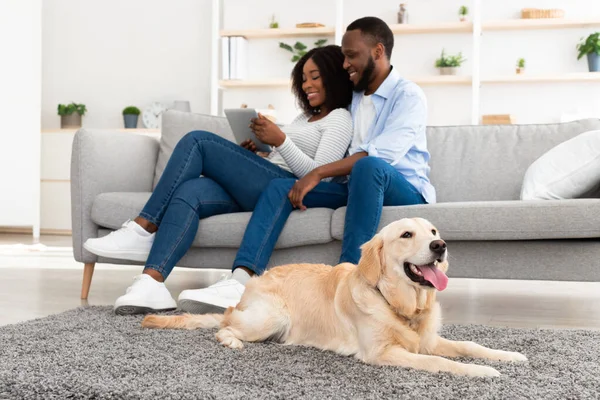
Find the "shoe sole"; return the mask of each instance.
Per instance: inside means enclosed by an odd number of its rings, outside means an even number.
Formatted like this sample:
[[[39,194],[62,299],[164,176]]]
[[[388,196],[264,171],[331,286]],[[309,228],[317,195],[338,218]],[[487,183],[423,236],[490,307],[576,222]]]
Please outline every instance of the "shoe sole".
[[[147,260],[149,253],[143,253],[121,252],[109,252],[94,248],[84,243],[83,246],[86,250],[94,254],[99,256],[108,258],[135,261],[144,262]]]
[[[171,311],[177,309],[175,308],[157,309],[153,309],[148,307],[134,306],[120,306],[114,309],[115,314],[120,315],[133,315],[142,314],[155,313]]]
[[[192,300],[179,300],[178,303],[178,308],[182,311],[187,312],[193,314],[208,314],[215,313],[222,314],[227,308],[217,306],[215,305]]]

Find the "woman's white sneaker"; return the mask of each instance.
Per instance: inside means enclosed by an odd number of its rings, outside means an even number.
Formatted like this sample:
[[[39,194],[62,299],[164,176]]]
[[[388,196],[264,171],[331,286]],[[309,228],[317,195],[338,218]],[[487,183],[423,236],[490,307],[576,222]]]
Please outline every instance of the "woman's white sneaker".
[[[155,280],[150,276],[146,274],[142,274],[134,277],[134,283],[126,290],[126,294],[118,298],[115,303],[114,309],[116,314],[121,315],[129,315],[174,310],[177,306],[177,304],[164,284]]]
[[[146,262],[154,241],[155,233],[150,234],[134,221],[129,220],[123,224],[121,228],[101,238],[90,238],[82,245],[85,249],[92,253],[103,257],[136,261]]]
[[[186,312],[198,314],[215,313],[222,312],[229,307],[235,307],[240,301],[245,289],[244,285],[234,279],[224,279],[204,289],[188,290],[182,291],[178,299],[178,305],[179,309]]]

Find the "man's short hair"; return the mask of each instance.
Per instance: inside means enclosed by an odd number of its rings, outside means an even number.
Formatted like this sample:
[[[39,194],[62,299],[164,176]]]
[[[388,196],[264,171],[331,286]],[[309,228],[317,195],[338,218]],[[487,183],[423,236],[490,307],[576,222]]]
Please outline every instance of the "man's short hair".
[[[364,17],[354,21],[348,26],[346,31],[356,30],[360,30],[363,36],[375,46],[378,43],[382,43],[384,47],[387,58],[391,60],[391,56],[394,43],[394,36],[388,25],[382,20],[376,17]]]

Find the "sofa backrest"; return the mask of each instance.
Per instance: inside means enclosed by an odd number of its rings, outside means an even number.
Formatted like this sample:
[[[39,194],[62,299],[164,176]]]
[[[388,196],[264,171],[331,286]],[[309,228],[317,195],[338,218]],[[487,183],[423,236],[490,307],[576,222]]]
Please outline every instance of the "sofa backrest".
[[[437,202],[501,200],[515,200],[519,199],[523,177],[530,164],[553,147],[583,132],[600,129],[600,119],[586,119],[567,123],[547,124],[432,127],[427,128],[428,147],[431,155],[431,169],[430,178],[437,191]]]

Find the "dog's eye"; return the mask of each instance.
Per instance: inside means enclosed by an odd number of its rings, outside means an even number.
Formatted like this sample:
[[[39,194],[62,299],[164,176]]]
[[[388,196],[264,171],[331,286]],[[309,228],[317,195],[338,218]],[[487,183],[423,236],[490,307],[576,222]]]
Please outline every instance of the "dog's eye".
[[[401,238],[411,238],[413,236],[412,233],[407,231],[408,232],[404,232],[401,236]]]
[[[435,229],[431,229],[433,230],[431,231],[433,235],[437,235],[437,231]]]

